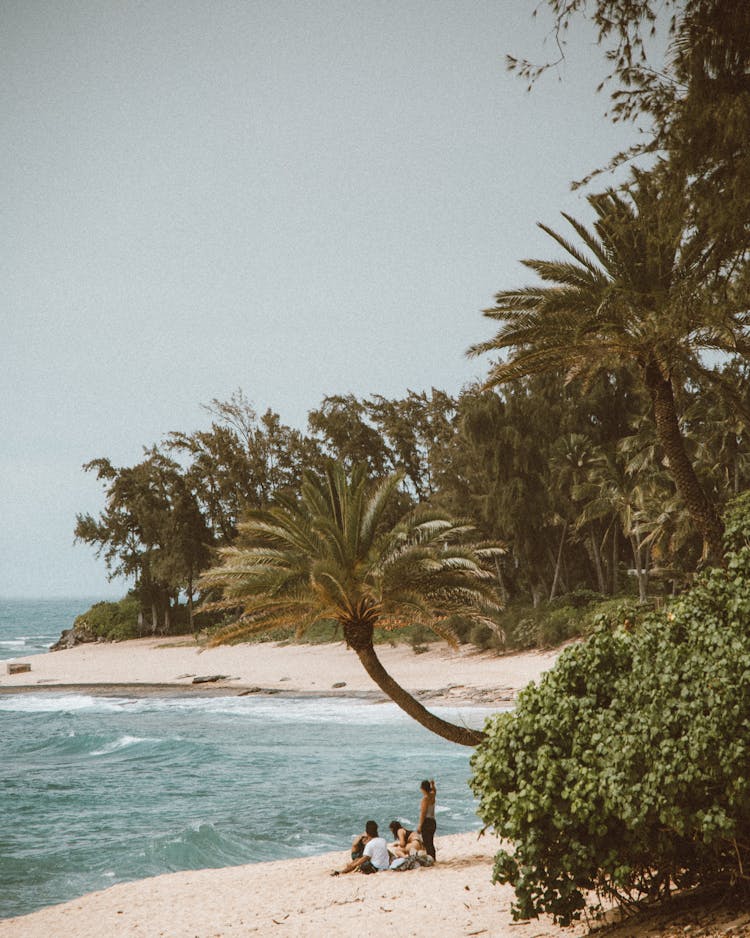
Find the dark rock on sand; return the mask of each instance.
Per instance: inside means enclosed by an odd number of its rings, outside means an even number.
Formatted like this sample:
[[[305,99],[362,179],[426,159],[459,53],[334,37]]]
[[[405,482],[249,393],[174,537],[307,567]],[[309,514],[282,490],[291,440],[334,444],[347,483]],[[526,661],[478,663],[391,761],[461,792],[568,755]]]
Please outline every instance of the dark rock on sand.
[[[64,650],[72,648],[77,645],[85,643],[92,643],[97,641],[98,637],[84,627],[78,626],[71,627],[73,628],[63,630],[60,639],[49,649],[52,651]]]

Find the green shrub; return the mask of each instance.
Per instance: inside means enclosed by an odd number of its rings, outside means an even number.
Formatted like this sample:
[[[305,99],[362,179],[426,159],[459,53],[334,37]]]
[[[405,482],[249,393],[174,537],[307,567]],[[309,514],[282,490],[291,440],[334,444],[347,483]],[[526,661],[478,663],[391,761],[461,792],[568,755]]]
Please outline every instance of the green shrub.
[[[601,616],[589,641],[566,649],[554,669],[520,695],[517,710],[488,720],[487,737],[472,757],[472,788],[480,800],[479,816],[515,848],[497,853],[494,880],[513,885],[516,895],[514,915],[526,918],[548,912],[563,925],[578,917],[585,904],[585,893],[593,889],[610,897],[632,900],[656,897],[673,886],[742,881],[750,867],[750,545],[750,496],[736,503],[727,520],[727,568],[707,571],[687,593],[660,612],[648,612],[637,625],[625,610]]]
[[[561,599],[562,603],[577,609],[582,609],[598,603],[602,600],[602,594],[594,590],[583,588],[579,588],[564,595]]]
[[[564,606],[560,608],[550,610],[540,621],[537,633],[538,643],[541,647],[553,647],[579,634],[580,613],[574,608]]]
[[[77,617],[74,622],[74,627],[78,632],[88,633],[94,638],[102,638],[108,641],[116,641],[137,638],[139,634],[138,626],[139,608],[139,601],[134,597],[129,595],[116,602],[98,602],[85,612]]]

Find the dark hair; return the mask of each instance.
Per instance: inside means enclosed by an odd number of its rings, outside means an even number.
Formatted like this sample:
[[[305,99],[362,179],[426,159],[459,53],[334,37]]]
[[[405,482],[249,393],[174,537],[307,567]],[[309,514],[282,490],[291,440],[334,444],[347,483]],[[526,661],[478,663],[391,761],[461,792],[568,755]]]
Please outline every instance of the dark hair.
[[[420,787],[426,793],[430,793],[432,789],[431,790],[431,785],[429,780],[422,780]]]
[[[403,825],[399,821],[395,820],[390,823],[389,828],[394,836],[394,837],[398,835],[398,831]]]
[[[378,827],[377,823],[373,820],[367,820],[365,827],[365,831],[368,836],[373,837],[378,837]]]

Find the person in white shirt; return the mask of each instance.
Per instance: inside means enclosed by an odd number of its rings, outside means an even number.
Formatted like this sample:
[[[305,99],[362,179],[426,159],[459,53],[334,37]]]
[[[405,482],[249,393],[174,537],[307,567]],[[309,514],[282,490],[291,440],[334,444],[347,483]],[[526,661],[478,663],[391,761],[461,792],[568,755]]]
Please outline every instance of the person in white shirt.
[[[368,820],[365,827],[365,833],[362,838],[364,846],[362,855],[354,859],[342,871],[334,870],[332,875],[346,874],[356,870],[367,874],[389,869],[391,859],[385,839],[379,836],[378,827],[375,821]]]

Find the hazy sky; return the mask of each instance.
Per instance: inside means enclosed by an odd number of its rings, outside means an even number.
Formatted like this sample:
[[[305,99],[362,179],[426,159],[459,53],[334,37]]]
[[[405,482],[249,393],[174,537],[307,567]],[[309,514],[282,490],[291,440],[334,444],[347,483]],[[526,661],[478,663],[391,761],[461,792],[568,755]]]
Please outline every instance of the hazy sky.
[[[80,470],[83,462],[104,454],[123,466],[172,429],[194,430],[209,423],[199,404],[242,388],[260,412],[269,406],[298,427],[326,393],[398,395],[435,386],[453,392],[486,370],[485,363],[465,359],[466,346],[492,333],[480,314],[498,290],[527,281],[518,259],[556,252],[534,223],[557,223],[561,209],[586,217],[583,195],[571,193],[568,185],[633,140],[632,130],[611,126],[603,116],[607,101],[593,91],[604,70],[599,48],[579,31],[564,68],[527,95],[523,82],[504,71],[504,53],[553,56],[547,17],[531,18],[537,0],[296,0],[132,2],[6,0],[0,3],[0,134],[4,155],[0,188],[3,306],[0,324],[2,425],[0,459],[0,596],[119,595],[88,546],[72,544],[75,513],[101,508],[100,484]]]

